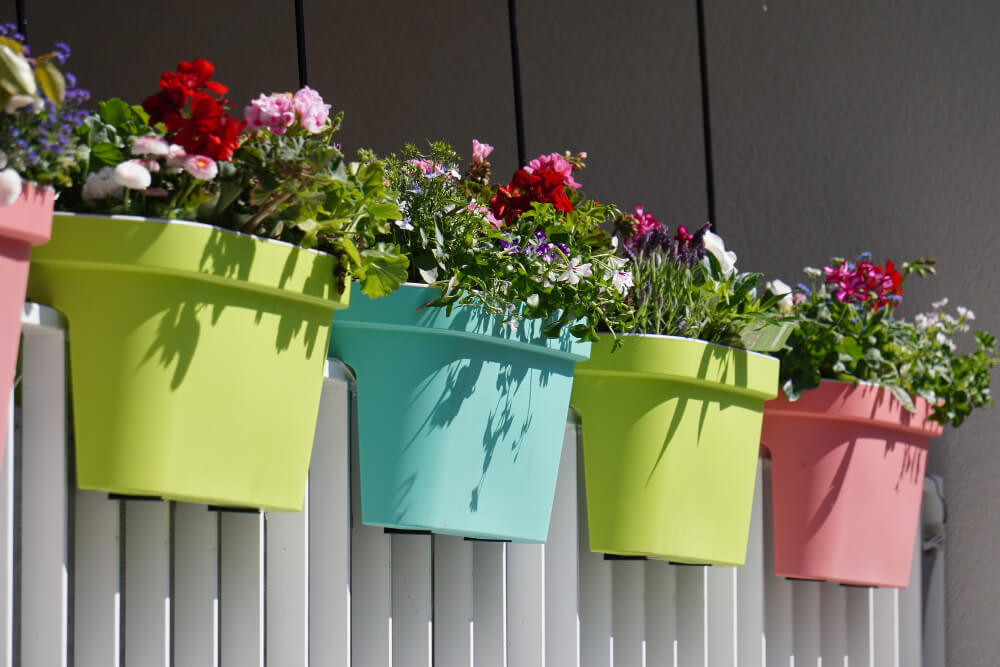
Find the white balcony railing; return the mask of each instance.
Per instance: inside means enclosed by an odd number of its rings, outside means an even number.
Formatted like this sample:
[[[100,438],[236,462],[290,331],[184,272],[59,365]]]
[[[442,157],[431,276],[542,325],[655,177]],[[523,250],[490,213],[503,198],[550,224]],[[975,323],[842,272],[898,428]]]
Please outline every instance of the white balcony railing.
[[[351,387],[334,362],[327,366],[305,510],[297,514],[214,512],[200,505],[117,499],[75,488],[67,434],[65,330],[57,312],[28,304],[25,314],[21,411],[11,421],[0,486],[0,665],[102,667],[400,666],[675,666],[848,665],[852,667],[921,666],[921,557],[918,549],[909,589],[879,590],[779,579],[770,574],[768,466],[760,469],[746,566],[741,568],[685,567],[650,561],[609,561],[588,551],[575,423],[568,423],[548,544],[531,545],[473,542],[451,537],[385,533],[351,518]]]

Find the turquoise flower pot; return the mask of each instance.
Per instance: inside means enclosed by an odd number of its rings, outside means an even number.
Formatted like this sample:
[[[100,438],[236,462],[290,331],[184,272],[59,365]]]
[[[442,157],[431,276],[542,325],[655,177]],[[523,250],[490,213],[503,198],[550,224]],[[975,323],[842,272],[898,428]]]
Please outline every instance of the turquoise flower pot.
[[[566,331],[560,339],[543,338],[539,321],[523,321],[517,334],[471,306],[454,308],[450,317],[441,308],[416,309],[441,294],[437,289],[410,284],[382,299],[371,300],[354,285],[352,308],[337,314],[333,324],[330,353],[354,370],[356,379],[362,520],[365,524],[489,539],[540,543],[546,541],[564,434],[575,363],[589,358],[590,343],[576,343]]]

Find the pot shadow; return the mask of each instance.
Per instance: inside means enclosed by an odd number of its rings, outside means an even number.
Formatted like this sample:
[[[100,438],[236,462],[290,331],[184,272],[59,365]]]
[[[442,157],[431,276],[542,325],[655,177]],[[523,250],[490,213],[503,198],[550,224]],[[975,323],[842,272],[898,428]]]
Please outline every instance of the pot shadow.
[[[848,443],[837,469],[829,485],[823,498],[817,506],[816,510],[809,519],[806,526],[806,532],[809,537],[816,535],[832,512],[840,495],[857,442],[853,439]]]

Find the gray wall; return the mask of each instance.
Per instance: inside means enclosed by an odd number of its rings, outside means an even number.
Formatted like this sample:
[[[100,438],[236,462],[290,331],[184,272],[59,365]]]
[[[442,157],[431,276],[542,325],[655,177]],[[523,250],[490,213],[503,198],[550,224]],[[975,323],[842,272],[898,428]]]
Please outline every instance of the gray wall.
[[[879,260],[931,255],[939,259],[939,278],[906,286],[909,313],[944,295],[977,311],[980,326],[1000,332],[1000,293],[995,287],[1000,159],[1000,4],[991,1],[873,0],[863,1],[706,0],[719,229],[740,256],[740,266],[796,282],[801,266],[870,249]],[[636,0],[620,8],[595,0],[521,1],[521,36],[527,152],[588,150],[591,165],[581,178],[589,195],[627,207],[642,203],[666,223],[697,226],[706,216],[694,0]],[[467,155],[472,137],[495,144],[495,180],[506,180],[516,163],[505,2],[446,0],[381,3],[313,2],[307,4],[311,83],[337,108],[348,112],[342,140],[348,150],[367,145],[386,153],[409,141],[445,138]],[[88,2],[86,12],[68,0],[28,0],[36,50],[64,38],[76,49],[71,67],[98,96],[121,94],[137,101],[155,91],[158,72],[196,54],[212,59],[238,107],[261,90],[293,89],[297,82],[291,2],[175,1],[168,12],[149,0]],[[1000,450],[992,435],[1000,431],[1000,411],[991,409],[933,443],[930,469],[945,475],[949,505],[948,584],[950,666],[994,666],[1000,662],[1000,636],[994,614],[1000,606],[1000,578],[994,577],[993,557],[1000,552]]]

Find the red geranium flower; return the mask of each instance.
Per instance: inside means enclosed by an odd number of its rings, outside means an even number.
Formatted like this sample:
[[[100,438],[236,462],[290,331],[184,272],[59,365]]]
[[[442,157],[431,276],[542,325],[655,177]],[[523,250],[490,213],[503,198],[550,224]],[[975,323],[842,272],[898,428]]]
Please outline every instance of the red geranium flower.
[[[247,123],[230,116],[228,102],[220,96],[228,92],[228,87],[210,79],[214,72],[214,64],[201,58],[197,58],[192,62],[183,61],[179,63],[175,72],[164,72],[160,78],[160,91],[144,100],[143,105],[153,123],[162,122],[167,126],[167,138],[183,147],[187,153],[202,155],[218,160],[229,160],[239,144],[239,134]],[[190,111],[186,108],[190,100]]]
[[[551,203],[556,209],[568,213],[574,209],[566,193],[566,188],[564,176],[548,166],[530,173],[522,169],[516,171],[509,186],[501,186],[490,203],[491,209],[495,217],[501,218],[510,226],[522,213],[531,209],[531,203]]]

